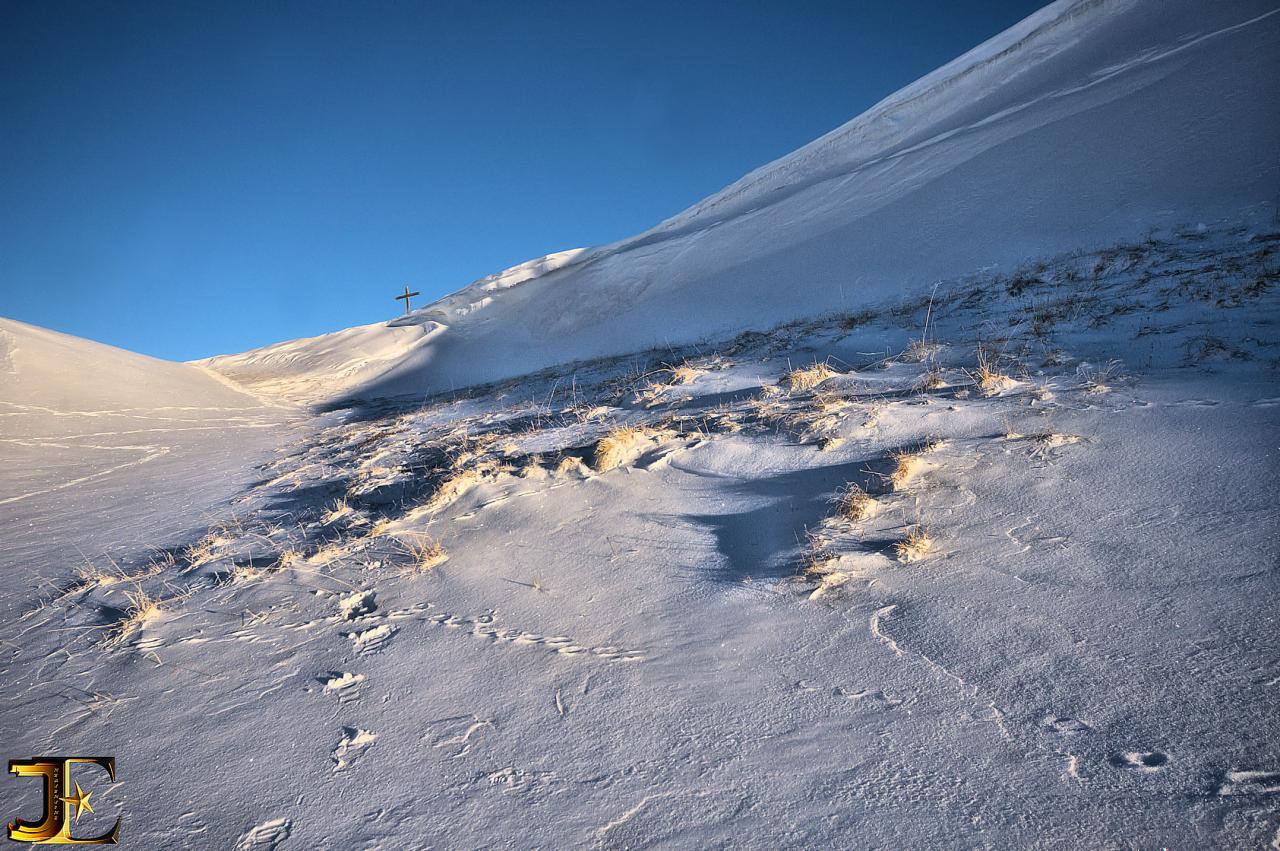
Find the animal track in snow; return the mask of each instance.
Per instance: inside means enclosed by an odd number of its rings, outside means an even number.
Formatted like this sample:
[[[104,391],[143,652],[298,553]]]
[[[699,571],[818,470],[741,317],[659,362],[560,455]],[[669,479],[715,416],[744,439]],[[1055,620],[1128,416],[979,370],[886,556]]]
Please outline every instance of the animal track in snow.
[[[842,687],[837,686],[834,690],[834,694],[845,698],[857,705],[888,710],[897,708],[904,702],[880,689],[867,689],[856,691],[847,691]]]
[[[334,764],[334,773],[343,771],[360,758],[376,743],[377,734],[360,728],[344,727],[342,737],[333,749],[331,757]]]
[[[1164,753],[1157,751],[1151,752],[1129,752],[1113,755],[1110,759],[1111,764],[1116,767],[1147,773],[1158,771],[1169,762],[1169,757]]]
[[[175,823],[185,836],[192,837],[204,834],[208,832],[208,824],[193,811],[187,811],[180,814],[177,818]]]
[[[349,621],[354,620],[362,616],[371,614],[376,611],[375,591],[357,591],[339,600],[339,607],[343,619]]]
[[[459,715],[435,720],[428,723],[429,731],[422,736],[424,740],[433,738],[431,747],[449,751],[452,758],[459,758],[467,755],[481,740],[483,731],[494,726],[491,720],[481,718],[475,715]]]
[[[506,793],[525,794],[557,781],[554,772],[542,771],[529,771],[512,767],[507,767],[487,774],[484,778],[490,787],[500,787],[502,791]]]
[[[351,640],[353,648],[358,655],[369,655],[384,649],[396,631],[396,628],[385,622],[377,626],[344,634]]]
[[[621,661],[644,661],[644,656],[640,651],[609,645],[590,647],[577,644],[572,637],[561,635],[544,635],[513,628],[500,629],[495,626],[495,615],[491,612],[473,616],[460,616],[445,611],[424,616],[426,621],[435,625],[464,630],[473,636],[506,644],[528,646],[537,646],[556,652],[561,655]],[[412,617],[405,609],[390,613],[394,617]],[[429,603],[414,613],[420,616],[425,613]]]
[[[429,602],[421,602],[404,608],[392,610],[388,613],[388,617],[392,620],[394,620],[418,617],[434,607],[434,604]]]
[[[335,694],[339,697],[339,705],[344,705],[359,699],[360,684],[366,679],[363,674],[344,672],[332,672],[318,678],[323,685],[323,691],[327,694]]]
[[[1079,720],[1070,717],[1049,715],[1042,719],[1041,726],[1050,732],[1062,735],[1070,735],[1088,731],[1092,729],[1089,725]]]
[[[283,841],[287,839],[291,832],[291,821],[285,817],[264,822],[254,827],[239,838],[235,847],[236,851],[275,851]]]
[[[1226,773],[1224,781],[1220,786],[1218,792],[1219,796],[1252,795],[1264,795],[1280,793],[1280,772],[1249,770],[1233,770]]]

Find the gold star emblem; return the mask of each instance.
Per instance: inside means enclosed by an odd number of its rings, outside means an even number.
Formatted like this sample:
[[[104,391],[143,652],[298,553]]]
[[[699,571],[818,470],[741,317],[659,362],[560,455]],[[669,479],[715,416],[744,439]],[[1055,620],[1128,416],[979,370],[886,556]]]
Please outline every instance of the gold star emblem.
[[[74,796],[60,798],[62,801],[75,807],[75,820],[78,824],[78,819],[82,811],[86,810],[91,813],[95,812],[89,804],[89,800],[92,792],[85,792],[77,781],[75,784],[76,791]]]

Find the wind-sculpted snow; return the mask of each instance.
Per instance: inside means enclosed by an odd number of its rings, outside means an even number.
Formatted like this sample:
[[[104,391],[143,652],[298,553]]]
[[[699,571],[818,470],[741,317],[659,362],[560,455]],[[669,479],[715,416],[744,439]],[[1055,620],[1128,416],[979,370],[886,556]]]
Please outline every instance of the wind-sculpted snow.
[[[485,279],[390,323],[209,360],[209,365],[254,388],[313,402],[439,392],[582,359],[725,336],[744,329],[889,301],[924,291],[934,282],[984,270],[1009,270],[1032,258],[1141,238],[1148,230],[1242,221],[1265,223],[1275,215],[1280,179],[1274,151],[1280,132],[1280,106],[1271,81],[1280,77],[1280,6],[1274,0],[1216,3],[1180,0],[1079,0],[1055,3],[809,145],[755,172],[641,235],[607,246],[552,255]]]
[[[144,548],[95,528],[87,562],[61,563],[48,542],[27,546],[44,579],[11,596],[19,611],[0,634],[12,709],[0,715],[10,752],[111,751],[130,774],[103,806],[103,818],[154,811],[173,799],[172,777],[252,754],[252,769],[153,828],[124,822],[136,847],[822,847],[1266,847],[1279,833],[1280,728],[1272,707],[1280,675],[1274,459],[1263,436],[1276,429],[1280,233],[1237,228],[1177,232],[942,282],[924,297],[777,326],[685,348],[635,352],[424,399],[362,403],[319,415],[278,441],[227,501],[188,513],[186,533]],[[88,483],[81,500],[118,478],[143,493],[148,481],[134,469]],[[228,477],[253,457],[244,452],[207,459]]]

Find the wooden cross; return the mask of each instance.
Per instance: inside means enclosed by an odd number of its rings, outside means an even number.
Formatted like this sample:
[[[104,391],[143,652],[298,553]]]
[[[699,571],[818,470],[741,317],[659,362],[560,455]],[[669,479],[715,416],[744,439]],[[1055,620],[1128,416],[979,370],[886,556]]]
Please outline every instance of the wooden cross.
[[[404,289],[404,293],[395,297],[397,301],[401,299],[405,300],[405,304],[406,316],[410,313],[410,297],[421,295],[418,291],[413,292],[409,292],[407,284]]]

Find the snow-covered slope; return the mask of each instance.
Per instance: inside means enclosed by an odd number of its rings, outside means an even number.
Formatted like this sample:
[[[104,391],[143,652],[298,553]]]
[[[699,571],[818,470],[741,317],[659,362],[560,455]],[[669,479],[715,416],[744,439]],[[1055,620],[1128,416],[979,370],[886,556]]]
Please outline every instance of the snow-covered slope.
[[[468,315],[489,307],[502,292],[567,265],[584,252],[580,249],[561,252],[526,262],[480,280],[405,317],[266,347],[239,355],[217,357],[198,362],[254,390],[292,400],[319,401],[359,394],[363,388],[380,386],[387,376],[409,364],[428,364],[441,335]]]
[[[167,364],[13,322],[0,325],[0,753],[115,755],[119,782],[85,771],[95,807],[75,828],[93,836],[123,818],[122,845],[141,849],[714,848],[1280,848],[1280,455],[1280,224],[1275,213],[1274,84],[1279,15],[1262,3],[1058,3],[826,137],[628,243],[547,257],[480,281],[406,318],[193,365]],[[34,817],[35,788],[0,782],[0,811]],[[448,389],[504,375],[512,378],[428,398],[349,400]],[[264,402],[262,397],[338,403],[325,410]]]
[[[1032,257],[1138,237],[1149,228],[1274,216],[1280,186],[1275,141],[1279,136],[1280,13],[1274,0],[1205,3],[1198,0],[1061,0],[894,95],[821,139],[753,173],[642,235],[597,249],[552,255],[478,283],[394,322],[209,360],[210,365],[243,382],[294,398],[374,397],[439,391],[578,359],[697,340],[794,318],[898,299],[944,278],[1013,265]]]
[[[55,573],[84,561],[82,552],[99,551],[109,543],[148,546],[190,523],[191,514],[209,510],[234,487],[242,485],[254,450],[275,444],[292,412],[249,395],[219,376],[195,366],[164,361],[0,317],[0,508],[4,531],[0,536],[0,559],[6,581],[30,588],[45,569]],[[21,598],[14,595],[0,600],[0,616],[9,613]]]
[[[93,420],[93,432],[146,432],[175,451],[81,484],[0,506],[0,570],[8,577],[0,622],[0,751],[17,754],[92,753],[117,756],[121,783],[84,772],[96,806],[77,826],[93,836],[121,817],[128,848],[390,848],[1266,848],[1280,842],[1280,551],[1275,440],[1280,404],[1280,231],[1236,227],[1179,232],[1040,260],[1013,275],[981,274],[904,305],[825,317],[694,349],[603,359],[437,399],[359,405],[319,415],[289,434],[249,424]],[[52,488],[64,479],[47,443],[32,448],[32,477]],[[26,814],[35,804],[34,789],[0,783],[0,808]]]
[[[0,400],[7,436],[50,436],[83,429],[84,423],[75,421],[77,416],[105,415],[162,408],[177,411],[211,407],[231,411],[261,408],[262,403],[213,373],[195,366],[162,360],[0,317]]]

